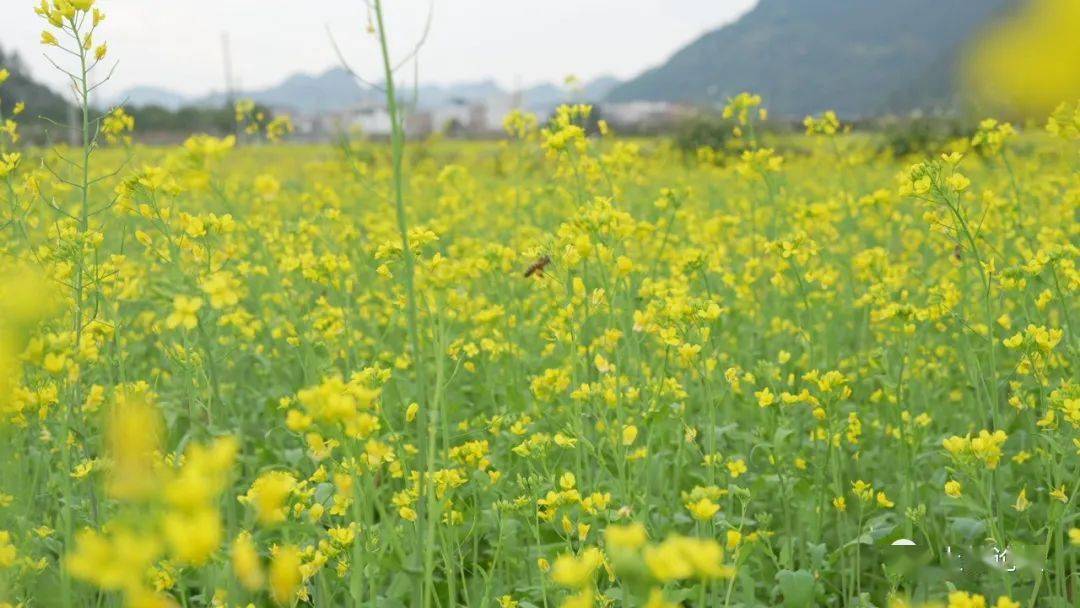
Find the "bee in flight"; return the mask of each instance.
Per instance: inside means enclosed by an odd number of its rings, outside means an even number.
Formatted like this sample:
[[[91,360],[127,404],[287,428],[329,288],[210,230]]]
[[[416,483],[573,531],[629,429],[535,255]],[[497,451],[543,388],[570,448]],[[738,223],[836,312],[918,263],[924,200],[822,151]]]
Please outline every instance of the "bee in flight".
[[[543,271],[551,262],[551,258],[547,255],[543,255],[530,265],[524,274],[524,277],[528,278],[534,275],[539,276],[537,277],[543,276]]]

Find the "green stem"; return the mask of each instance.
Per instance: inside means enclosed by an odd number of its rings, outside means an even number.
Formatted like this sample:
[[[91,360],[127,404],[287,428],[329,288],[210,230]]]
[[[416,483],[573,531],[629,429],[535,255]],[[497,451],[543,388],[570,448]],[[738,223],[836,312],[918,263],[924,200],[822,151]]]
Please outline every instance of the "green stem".
[[[420,349],[418,323],[418,309],[415,288],[415,272],[416,260],[410,244],[408,220],[404,200],[404,154],[405,136],[402,117],[398,105],[383,13],[382,0],[374,0],[374,9],[385,81],[384,85],[391,124],[391,148],[394,197],[398,227],[400,232],[405,270],[403,279],[407,301],[406,310],[410,345],[415,368],[418,388],[417,402],[420,406],[422,421],[418,428],[427,433],[426,441],[420,441],[419,460],[424,470],[421,492],[430,495],[430,474],[434,461],[434,413],[427,405],[427,381],[423,355]],[[431,605],[433,592],[434,529],[433,522],[433,499],[429,496],[428,501],[420,501],[418,533],[423,530],[423,538],[418,538],[417,548],[424,550],[424,577],[421,589],[421,604],[426,608]]]

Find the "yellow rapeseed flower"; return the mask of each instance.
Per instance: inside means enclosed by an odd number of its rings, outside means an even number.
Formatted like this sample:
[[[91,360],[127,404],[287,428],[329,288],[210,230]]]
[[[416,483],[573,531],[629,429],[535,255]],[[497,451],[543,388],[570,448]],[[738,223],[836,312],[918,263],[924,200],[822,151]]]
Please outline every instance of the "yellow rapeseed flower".
[[[274,602],[280,605],[291,605],[299,589],[302,580],[301,573],[301,551],[295,546],[288,545],[279,548],[272,558],[268,574],[270,595]]]

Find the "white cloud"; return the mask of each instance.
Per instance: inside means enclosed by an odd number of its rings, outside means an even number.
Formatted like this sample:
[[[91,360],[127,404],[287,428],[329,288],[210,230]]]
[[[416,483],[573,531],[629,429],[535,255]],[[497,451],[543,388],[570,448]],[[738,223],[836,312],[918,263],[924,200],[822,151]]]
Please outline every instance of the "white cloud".
[[[433,26],[419,61],[421,80],[438,83],[493,78],[507,86],[559,79],[571,73],[586,79],[607,73],[626,78],[660,62],[692,38],[747,11],[757,0],[431,0],[386,0],[388,24],[396,54],[404,55],[421,33],[430,4],[434,6]],[[163,86],[194,95],[224,88],[221,34],[229,32],[236,74],[244,87],[269,86],[296,72],[316,73],[338,64],[324,29],[328,26],[355,68],[378,79],[378,51],[372,36],[365,34],[368,17],[363,0],[99,0],[98,5],[109,15],[98,38],[109,42],[110,57],[120,62],[115,78],[102,92],[108,96],[135,85]],[[33,0],[3,0],[0,45],[20,51],[37,77],[57,86],[64,82],[44,61],[38,39],[42,24],[33,12]]]

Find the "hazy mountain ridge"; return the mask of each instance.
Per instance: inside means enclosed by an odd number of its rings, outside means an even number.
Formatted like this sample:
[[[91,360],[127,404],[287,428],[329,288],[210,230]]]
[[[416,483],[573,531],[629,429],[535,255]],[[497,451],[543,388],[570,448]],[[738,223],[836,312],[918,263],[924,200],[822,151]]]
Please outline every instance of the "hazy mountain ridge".
[[[773,113],[796,117],[833,108],[847,117],[935,108],[950,103],[955,92],[952,78],[962,46],[981,28],[1015,4],[1018,0],[762,0],[754,9],[732,24],[710,31],[677,52],[667,61],[612,90],[610,101],[644,100],[716,104],[745,89],[762,94]]]
[[[137,86],[126,90],[121,96],[116,98],[112,103],[130,106],[142,106],[155,105],[171,111],[175,111],[186,104],[190,100],[184,95],[166,88],[150,86]]]
[[[383,91],[357,81],[342,68],[333,68],[319,74],[294,74],[275,86],[238,92],[233,97],[251,99],[261,104],[311,114],[339,111],[360,105],[383,103]],[[541,108],[572,100],[600,102],[620,81],[612,77],[605,76],[586,82],[577,92],[549,83],[534,85],[515,93],[502,88],[493,80],[468,81],[449,84],[423,84],[415,89],[407,85],[401,88],[401,98],[411,101],[415,96],[419,109],[441,107],[458,101],[477,102],[518,95],[525,108]],[[127,99],[129,104],[138,106],[157,105],[171,109],[185,105],[200,107],[219,107],[226,102],[225,93],[217,92],[199,97],[190,97],[165,89],[154,87],[140,87],[123,92],[116,100]]]
[[[46,86],[35,81],[24,68],[17,54],[6,52],[0,47],[0,69],[6,68],[10,73],[8,80],[0,87],[0,105],[5,116],[11,116],[14,105],[20,102],[25,103],[28,115],[35,116],[43,116],[56,120],[66,120],[68,103],[63,97]]]

